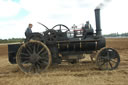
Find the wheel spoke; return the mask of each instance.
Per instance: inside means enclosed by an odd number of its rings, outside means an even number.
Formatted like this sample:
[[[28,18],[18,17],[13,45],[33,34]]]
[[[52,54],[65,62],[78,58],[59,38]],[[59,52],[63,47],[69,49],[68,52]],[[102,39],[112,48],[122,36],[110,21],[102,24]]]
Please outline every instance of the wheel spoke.
[[[107,57],[109,56],[101,56],[101,59],[105,59],[103,60],[108,59]]]
[[[41,60],[45,60],[48,61],[48,57],[40,57]]]
[[[107,51],[107,57],[111,56],[110,55],[109,51]]]
[[[108,65],[109,67],[109,62],[106,62],[106,70],[110,69],[109,68]]]
[[[41,69],[41,64],[42,64],[39,60],[37,63],[40,67]]]
[[[44,64],[43,61],[42,62],[41,60],[37,62],[39,66],[40,69],[42,69],[46,67],[47,65]]]
[[[114,63],[118,63],[116,61],[110,60],[111,61]]]
[[[99,57],[98,62],[104,62],[105,59],[104,58],[100,58]]]
[[[47,61],[41,60],[40,59],[41,65],[45,66],[49,63]]]
[[[40,54],[42,58],[43,55],[43,57],[47,55],[45,54],[49,53],[47,51],[43,52],[42,54]]]
[[[43,47],[37,54],[39,55],[39,54],[45,50]]]
[[[30,59],[30,57],[21,57],[21,59]]]
[[[40,66],[37,62],[36,64],[36,69],[37,67],[36,71],[39,73],[41,70]]]
[[[33,67],[33,71],[34,73],[38,73],[36,65],[34,63]]]
[[[29,46],[31,45],[26,45],[26,50],[27,48],[30,53],[32,52],[32,51],[31,47]]]
[[[36,50],[35,49],[35,45],[33,45],[33,53],[37,53],[35,52]]]
[[[28,68],[28,72],[32,72],[32,65]]]
[[[43,64],[48,65],[48,62],[44,61],[43,60]]]
[[[27,53],[30,55],[31,55],[31,52],[26,48]]]
[[[109,64],[111,68],[113,68],[112,64],[109,60]]]
[[[104,61],[100,66],[102,66],[106,63]]]
[[[34,72],[35,74],[35,65],[33,64],[31,65],[30,66],[28,72]]]
[[[26,60],[22,62],[23,64],[30,63],[28,62],[30,61]]]
[[[22,52],[21,55],[28,56],[30,55],[26,53],[24,53]]]
[[[35,65],[35,64],[32,64],[32,69],[33,73],[37,73],[36,72],[35,68],[36,70]]]
[[[36,52],[38,52],[39,46],[39,44],[37,44]]]

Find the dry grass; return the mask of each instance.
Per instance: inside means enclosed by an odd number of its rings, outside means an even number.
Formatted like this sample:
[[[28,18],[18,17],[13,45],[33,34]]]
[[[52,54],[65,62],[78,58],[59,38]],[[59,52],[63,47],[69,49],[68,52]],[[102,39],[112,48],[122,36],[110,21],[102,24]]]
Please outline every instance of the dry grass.
[[[128,47],[128,39],[107,39],[107,47],[112,47],[116,49],[117,49],[121,56],[121,62],[119,68],[115,70],[111,71],[101,71],[96,68],[95,64],[91,63],[92,62],[87,61],[84,63],[79,63],[75,65],[69,65],[65,63],[64,63],[61,65],[52,67],[48,69],[48,71],[41,74],[27,75],[20,71],[17,65],[11,65],[8,61],[7,50],[7,46],[0,45],[0,85],[128,85]]]

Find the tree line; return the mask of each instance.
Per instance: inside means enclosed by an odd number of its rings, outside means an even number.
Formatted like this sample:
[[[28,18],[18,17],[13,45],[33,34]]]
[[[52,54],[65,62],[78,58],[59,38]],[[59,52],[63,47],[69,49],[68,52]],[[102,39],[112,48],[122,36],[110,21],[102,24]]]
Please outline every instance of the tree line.
[[[24,40],[24,38],[10,38],[8,39],[0,39],[0,43],[12,43],[23,42]]]
[[[123,34],[116,33],[113,33],[109,34],[103,36],[105,37],[128,37],[128,33],[121,33]]]

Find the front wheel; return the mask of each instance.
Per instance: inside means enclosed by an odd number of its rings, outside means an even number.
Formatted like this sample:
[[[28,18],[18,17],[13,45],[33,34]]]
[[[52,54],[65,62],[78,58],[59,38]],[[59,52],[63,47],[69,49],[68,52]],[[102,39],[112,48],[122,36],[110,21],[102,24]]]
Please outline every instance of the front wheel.
[[[97,56],[96,63],[99,68],[99,69],[104,70],[112,70],[117,68],[120,62],[120,57],[118,53],[115,49],[111,48],[103,48],[103,50],[102,48],[100,52],[99,52]]]

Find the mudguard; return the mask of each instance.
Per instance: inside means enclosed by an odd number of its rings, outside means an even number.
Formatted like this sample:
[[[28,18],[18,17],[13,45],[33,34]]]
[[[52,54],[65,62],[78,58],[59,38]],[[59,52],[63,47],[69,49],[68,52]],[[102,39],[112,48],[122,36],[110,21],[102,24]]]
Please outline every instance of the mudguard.
[[[8,59],[11,64],[16,64],[16,54],[19,48],[22,44],[9,44],[8,47]]]

